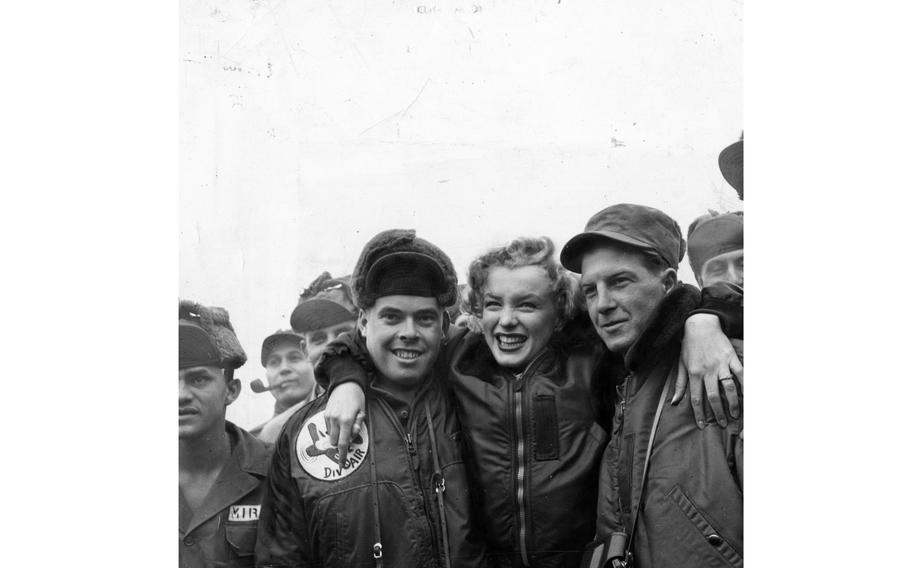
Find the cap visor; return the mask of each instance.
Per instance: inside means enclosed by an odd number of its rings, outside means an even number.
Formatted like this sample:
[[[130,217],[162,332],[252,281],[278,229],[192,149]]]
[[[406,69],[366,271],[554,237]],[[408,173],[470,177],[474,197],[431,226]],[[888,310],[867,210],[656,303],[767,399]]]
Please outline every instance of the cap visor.
[[[291,327],[298,332],[306,332],[331,326],[346,321],[355,319],[356,315],[343,306],[331,300],[317,298],[305,301],[297,306],[292,313],[290,319]]]
[[[610,231],[583,232],[569,240],[563,248],[560,255],[560,261],[565,268],[576,273],[581,273],[582,257],[587,250],[599,243],[618,242],[638,248],[649,250],[655,250],[652,245],[626,235]]]

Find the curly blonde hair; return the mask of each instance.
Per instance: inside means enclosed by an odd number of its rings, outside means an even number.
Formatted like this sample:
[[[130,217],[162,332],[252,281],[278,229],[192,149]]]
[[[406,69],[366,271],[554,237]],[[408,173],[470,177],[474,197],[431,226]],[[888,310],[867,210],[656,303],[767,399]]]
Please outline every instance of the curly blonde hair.
[[[500,247],[494,248],[473,260],[468,267],[468,281],[462,297],[462,312],[480,318],[482,313],[482,302],[483,290],[490,268],[499,266],[512,269],[527,266],[538,266],[543,269],[549,280],[552,297],[557,309],[557,329],[576,316],[584,305],[584,301],[577,278],[559,264],[555,256],[555,247],[552,240],[544,235],[540,237],[519,237]]]

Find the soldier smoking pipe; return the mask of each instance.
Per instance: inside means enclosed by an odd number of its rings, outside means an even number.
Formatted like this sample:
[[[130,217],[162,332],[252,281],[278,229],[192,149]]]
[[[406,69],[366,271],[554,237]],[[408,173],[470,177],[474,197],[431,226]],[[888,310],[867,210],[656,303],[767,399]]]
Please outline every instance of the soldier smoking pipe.
[[[255,379],[250,383],[250,387],[253,392],[258,394],[259,393],[267,392],[276,388],[281,385],[265,386],[261,379]]]

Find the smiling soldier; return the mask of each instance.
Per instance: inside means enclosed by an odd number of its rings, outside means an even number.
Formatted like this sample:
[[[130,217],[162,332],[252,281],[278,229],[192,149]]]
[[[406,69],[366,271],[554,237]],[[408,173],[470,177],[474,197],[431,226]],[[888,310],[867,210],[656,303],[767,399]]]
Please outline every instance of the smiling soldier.
[[[292,416],[279,437],[269,475],[257,548],[257,565],[262,567],[331,566],[367,566],[438,567],[483,565],[484,552],[480,536],[475,533],[460,442],[460,430],[450,395],[443,385],[436,364],[448,323],[444,310],[456,301],[456,276],[450,260],[437,246],[417,237],[413,231],[393,230],[377,234],[363,249],[351,279],[359,312],[355,336],[347,338],[368,355],[367,423],[353,439],[344,458],[329,441],[325,417],[326,397],[321,397]]]
[[[215,566],[244,567],[253,566],[253,555],[264,479],[268,463],[268,446],[225,419],[226,408],[239,396],[241,382],[233,377],[234,370],[246,362],[246,356],[237,339],[226,312],[223,308],[208,307],[182,300],[179,304],[179,403],[179,506],[180,566],[188,568]]]
[[[605,451],[600,473],[598,503],[598,537],[607,543],[606,559],[614,566],[699,568],[743,565],[743,517],[741,444],[742,414],[724,428],[712,421],[703,429],[696,426],[689,404],[669,405],[687,314],[697,306],[701,296],[696,288],[677,282],[677,267],[685,252],[685,242],[675,221],[659,210],[639,205],[621,204],[606,208],[590,218],[584,232],[572,238],[565,246],[560,257],[565,268],[580,273],[589,316],[606,348],[623,358],[624,367],[619,375],[620,395],[614,416],[613,435]]]

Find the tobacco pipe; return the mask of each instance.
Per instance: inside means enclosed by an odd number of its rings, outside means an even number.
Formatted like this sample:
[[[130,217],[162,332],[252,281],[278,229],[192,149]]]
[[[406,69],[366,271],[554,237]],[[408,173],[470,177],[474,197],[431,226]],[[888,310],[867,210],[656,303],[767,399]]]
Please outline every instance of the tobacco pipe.
[[[255,393],[260,393],[267,392],[274,389],[280,385],[269,386],[265,386],[261,379],[256,379],[250,382],[250,386],[251,390]]]

